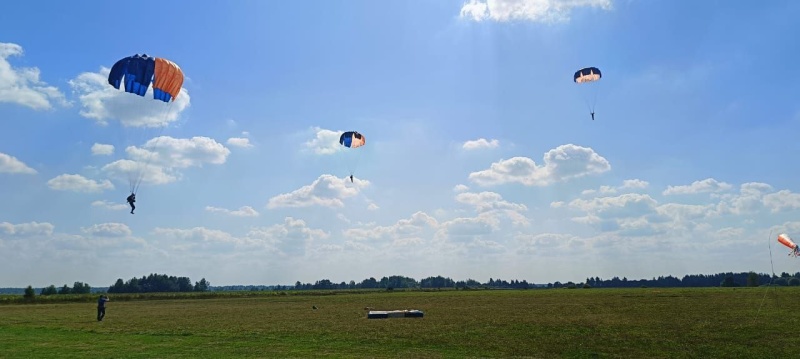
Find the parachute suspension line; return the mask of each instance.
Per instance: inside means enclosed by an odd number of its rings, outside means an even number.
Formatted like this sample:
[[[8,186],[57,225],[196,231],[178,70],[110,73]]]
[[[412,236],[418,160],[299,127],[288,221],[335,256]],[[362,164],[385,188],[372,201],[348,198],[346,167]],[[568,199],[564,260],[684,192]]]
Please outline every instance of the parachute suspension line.
[[[771,274],[770,281],[766,289],[763,297],[756,314],[756,319],[757,319],[765,300],[770,288],[772,288],[775,276],[773,260],[772,255],[771,246],[772,230],[770,230],[768,241],[771,269]]]
[[[152,162],[153,157],[157,157],[157,153],[155,154],[151,153],[147,155],[147,158],[142,165],[138,166],[138,172],[133,181],[132,180],[131,191],[132,193],[137,194],[141,183],[146,173],[147,166]],[[154,142],[152,146],[154,150],[157,149],[158,142],[161,140],[163,133],[168,126],[168,123],[165,123],[165,125],[160,127],[155,137],[156,141]],[[166,106],[160,118],[165,118],[169,113],[174,102],[170,101],[168,106]]]

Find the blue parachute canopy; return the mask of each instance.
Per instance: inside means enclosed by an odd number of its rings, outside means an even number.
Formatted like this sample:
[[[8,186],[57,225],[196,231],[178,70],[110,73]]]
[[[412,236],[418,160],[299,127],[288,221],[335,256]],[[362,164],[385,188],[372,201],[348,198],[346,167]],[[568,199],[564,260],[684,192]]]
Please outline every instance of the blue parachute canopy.
[[[594,67],[588,67],[579,70],[574,73],[574,82],[579,83],[584,83],[591,82],[599,80],[602,76],[601,72],[598,68]]]
[[[113,65],[108,77],[108,83],[115,88],[119,89],[124,77],[125,92],[136,94],[140,96],[145,96],[146,92],[150,85],[155,71],[155,58],[143,54],[141,55],[138,54],[121,59]]]

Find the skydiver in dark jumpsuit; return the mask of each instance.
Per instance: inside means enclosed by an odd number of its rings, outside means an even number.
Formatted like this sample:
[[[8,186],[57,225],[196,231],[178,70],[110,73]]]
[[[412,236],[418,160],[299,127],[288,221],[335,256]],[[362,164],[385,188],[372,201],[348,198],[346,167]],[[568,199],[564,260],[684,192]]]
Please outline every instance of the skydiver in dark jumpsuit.
[[[127,202],[130,204],[131,208],[131,214],[134,214],[135,207],[134,202],[136,201],[135,198],[135,194],[133,193],[127,197]]]

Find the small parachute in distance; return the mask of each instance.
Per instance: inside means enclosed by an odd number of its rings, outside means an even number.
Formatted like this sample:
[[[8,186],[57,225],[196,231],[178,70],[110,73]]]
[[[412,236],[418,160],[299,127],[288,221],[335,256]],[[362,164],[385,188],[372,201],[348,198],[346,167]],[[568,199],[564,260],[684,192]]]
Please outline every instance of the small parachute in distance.
[[[579,70],[575,72],[574,77],[574,82],[579,83],[579,84],[597,81],[601,79],[602,75],[601,71],[595,67],[588,67]]]
[[[357,131],[347,131],[340,136],[339,143],[344,146],[350,148],[357,148],[365,145],[365,137]]]
[[[347,165],[349,170],[351,183],[354,181],[353,176],[362,150],[354,151],[355,149],[364,146],[366,142],[365,136],[356,131],[346,131],[340,136],[339,143],[345,147],[351,149],[346,151],[352,151],[354,152],[348,154]]]
[[[596,87],[595,82],[599,81],[602,77],[601,71],[596,67],[587,67],[579,70],[575,72],[573,77],[573,81],[578,84],[584,86]],[[583,95],[589,109],[593,121],[595,112],[594,111],[597,93],[597,89],[594,88],[591,104],[586,94]]]
[[[793,250],[787,255],[796,257],[800,256],[800,247],[796,244],[793,241],[787,234],[779,234],[777,239],[780,243],[789,248]]]

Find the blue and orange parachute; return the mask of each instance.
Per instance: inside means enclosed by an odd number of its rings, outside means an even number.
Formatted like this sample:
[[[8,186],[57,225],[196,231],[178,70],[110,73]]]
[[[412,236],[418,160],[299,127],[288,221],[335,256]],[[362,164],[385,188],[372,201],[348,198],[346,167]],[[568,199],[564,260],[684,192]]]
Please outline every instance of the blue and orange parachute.
[[[346,131],[341,134],[339,140],[340,145],[344,146],[345,158],[350,175],[351,181],[352,182],[354,173],[362,154],[363,150],[359,149],[366,144],[366,139],[364,135],[356,131]]]
[[[136,94],[143,97],[152,83],[153,93],[153,98],[165,102],[173,101],[178,97],[184,81],[184,75],[180,67],[172,61],[163,58],[137,54],[119,60],[112,67],[108,77],[108,83],[118,90],[123,83],[125,92]]]
[[[573,81],[577,84],[581,85],[582,88],[588,87],[590,89],[589,93],[584,93],[583,95],[592,118],[594,121],[595,113],[595,107],[597,95],[597,86],[596,82],[602,78],[602,72],[596,67],[586,67],[575,72],[573,76]]]
[[[164,58],[147,56],[147,54],[137,54],[119,59],[112,67],[108,76],[108,84],[118,90],[123,87],[125,92],[144,97],[151,86],[153,91],[153,99],[164,102],[164,111],[160,118],[165,121],[169,114],[169,108],[179,96],[184,82],[184,73],[176,63]],[[137,126],[124,126],[129,138],[134,136],[132,132],[136,132],[137,144],[146,141],[147,137],[156,138],[152,145],[154,148],[162,137],[161,133],[168,126],[164,125],[152,126],[146,124],[137,129],[132,128]],[[130,193],[136,194],[144,177],[147,167],[156,155],[150,154],[146,159],[138,161],[128,170]],[[140,108],[144,114],[144,109],[152,105],[141,102]]]
[[[346,131],[340,136],[339,143],[344,146],[350,148],[356,148],[360,147],[364,145],[366,141],[363,135],[356,131]]]

